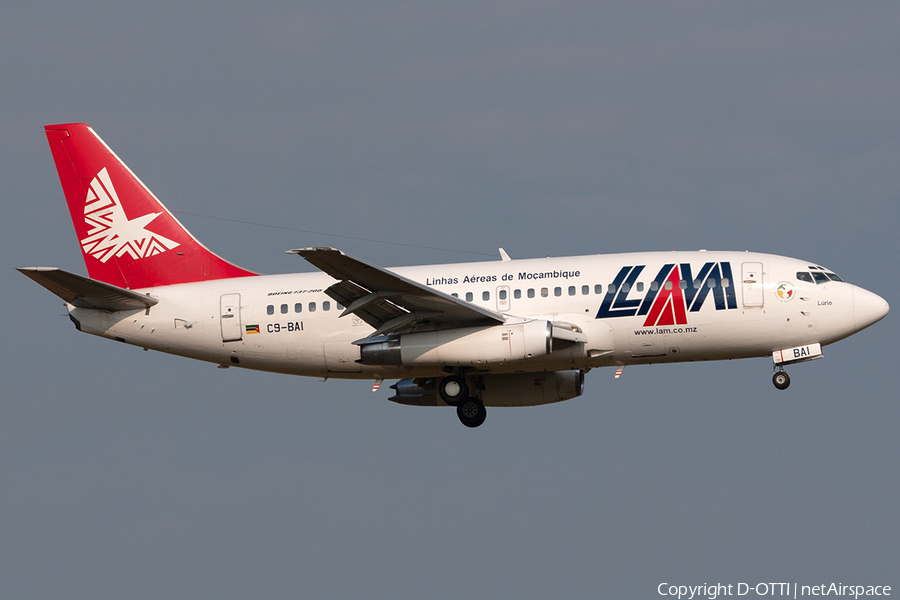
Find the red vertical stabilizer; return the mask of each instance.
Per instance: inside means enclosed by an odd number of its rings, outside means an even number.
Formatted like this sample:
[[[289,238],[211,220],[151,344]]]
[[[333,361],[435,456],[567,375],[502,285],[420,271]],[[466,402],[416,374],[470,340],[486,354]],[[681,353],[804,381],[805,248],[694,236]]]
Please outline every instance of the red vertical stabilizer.
[[[46,133],[89,275],[93,279],[125,288],[132,289],[256,275],[220,258],[196,240],[87,124],[62,124],[45,126]]]

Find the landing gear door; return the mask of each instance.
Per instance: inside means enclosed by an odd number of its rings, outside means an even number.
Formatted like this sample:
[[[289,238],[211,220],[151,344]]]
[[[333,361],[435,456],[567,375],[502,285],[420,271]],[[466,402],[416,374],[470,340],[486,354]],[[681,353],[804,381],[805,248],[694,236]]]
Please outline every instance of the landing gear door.
[[[742,263],[742,295],[744,307],[762,307],[764,303],[763,290],[763,263],[753,262]]]
[[[221,329],[223,342],[238,341],[242,340],[242,328],[240,310],[240,294],[223,294],[220,300],[220,315]]]

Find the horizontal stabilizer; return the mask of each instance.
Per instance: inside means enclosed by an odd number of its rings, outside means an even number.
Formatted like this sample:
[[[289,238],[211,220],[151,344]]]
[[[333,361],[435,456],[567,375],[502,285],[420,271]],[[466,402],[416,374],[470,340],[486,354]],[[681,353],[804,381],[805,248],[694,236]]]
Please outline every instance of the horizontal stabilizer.
[[[54,267],[24,267],[17,270],[72,305],[78,307],[113,311],[128,310],[142,310],[158,303],[158,299],[98,281]]]

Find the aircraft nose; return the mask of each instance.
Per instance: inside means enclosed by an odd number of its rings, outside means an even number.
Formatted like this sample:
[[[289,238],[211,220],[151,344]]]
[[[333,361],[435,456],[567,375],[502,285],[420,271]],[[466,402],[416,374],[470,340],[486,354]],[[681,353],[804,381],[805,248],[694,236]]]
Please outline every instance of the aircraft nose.
[[[853,286],[853,305],[854,317],[857,330],[863,329],[877,322],[886,316],[889,311],[889,305],[885,300],[876,294],[857,286]]]

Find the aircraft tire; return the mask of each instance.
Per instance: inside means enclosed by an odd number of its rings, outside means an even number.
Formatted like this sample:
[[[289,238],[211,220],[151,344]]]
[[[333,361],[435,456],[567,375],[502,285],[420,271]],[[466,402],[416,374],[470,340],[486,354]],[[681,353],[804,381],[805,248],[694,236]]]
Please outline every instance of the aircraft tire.
[[[787,373],[782,371],[778,371],[773,376],[773,383],[778,390],[784,390],[788,388],[790,384],[790,379]]]
[[[468,387],[464,379],[458,376],[452,375],[439,380],[438,388],[439,394],[445,403],[452,406],[458,406],[460,402],[467,398],[469,394]]]
[[[472,428],[478,427],[483,424],[486,418],[486,410],[482,402],[475,398],[469,397],[457,405],[457,414],[463,425]]]

